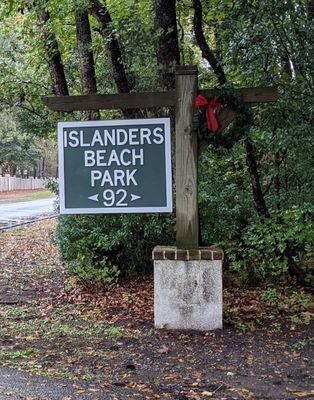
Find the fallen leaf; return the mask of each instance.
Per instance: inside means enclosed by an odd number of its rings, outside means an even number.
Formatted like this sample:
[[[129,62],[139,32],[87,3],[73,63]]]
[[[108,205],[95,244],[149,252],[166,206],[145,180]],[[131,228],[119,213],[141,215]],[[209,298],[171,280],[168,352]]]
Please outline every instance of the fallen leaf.
[[[286,388],[287,391],[293,394],[293,395],[301,398],[302,397],[310,396],[314,395],[314,390],[302,391],[297,391],[292,389]]]
[[[204,391],[201,393],[203,396],[212,397],[214,393],[212,392],[206,391]]]
[[[169,347],[167,345],[163,344],[161,348],[162,349],[160,349],[157,351],[161,354],[165,354],[168,353],[169,349]]]

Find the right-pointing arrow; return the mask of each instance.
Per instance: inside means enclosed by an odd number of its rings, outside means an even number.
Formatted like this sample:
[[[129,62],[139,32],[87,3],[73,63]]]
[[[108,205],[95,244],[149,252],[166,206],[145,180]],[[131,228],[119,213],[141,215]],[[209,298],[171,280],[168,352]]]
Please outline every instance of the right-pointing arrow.
[[[133,201],[141,198],[143,197],[133,194],[131,194],[131,201]]]

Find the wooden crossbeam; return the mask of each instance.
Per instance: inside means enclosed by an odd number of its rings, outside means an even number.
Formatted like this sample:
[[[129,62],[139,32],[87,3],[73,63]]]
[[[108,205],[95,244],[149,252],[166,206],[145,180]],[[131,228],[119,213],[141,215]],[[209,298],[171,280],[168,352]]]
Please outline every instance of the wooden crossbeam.
[[[148,108],[159,107],[175,107],[176,99],[175,91],[168,91],[166,92],[145,92],[131,93],[109,94],[84,95],[76,96],[64,96],[42,97],[42,101],[50,110],[63,112],[80,111],[106,109]],[[277,88],[273,87],[259,87],[255,88],[244,88],[238,89],[243,96],[244,101],[249,103],[262,102],[271,102],[276,101],[278,97]],[[220,89],[199,89],[198,93],[202,94],[209,98],[219,94]],[[188,74],[189,70],[184,73]]]
[[[249,103],[271,102],[278,101],[278,92],[276,87],[257,87],[255,88],[242,88],[238,89],[243,97],[243,101]],[[216,95],[219,95],[219,89],[199,89],[199,93],[204,95],[205,97],[210,98]]]
[[[61,111],[65,112],[107,109],[148,108],[164,106],[165,107],[171,107],[175,105],[175,91],[169,91],[167,92],[145,92],[131,93],[109,94],[82,95],[76,96],[64,96],[42,97],[42,102],[49,108],[54,111]]]

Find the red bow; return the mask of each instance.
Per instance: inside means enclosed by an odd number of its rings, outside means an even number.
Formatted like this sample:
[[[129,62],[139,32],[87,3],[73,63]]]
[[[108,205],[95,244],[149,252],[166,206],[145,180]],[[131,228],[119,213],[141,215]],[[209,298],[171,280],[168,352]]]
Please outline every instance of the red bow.
[[[196,108],[200,108],[202,106],[206,106],[206,113],[207,125],[209,130],[214,133],[218,130],[219,126],[218,122],[216,117],[215,110],[219,110],[223,107],[222,106],[218,101],[216,95],[212,100],[208,101],[203,95],[198,95],[195,102],[195,106]]]

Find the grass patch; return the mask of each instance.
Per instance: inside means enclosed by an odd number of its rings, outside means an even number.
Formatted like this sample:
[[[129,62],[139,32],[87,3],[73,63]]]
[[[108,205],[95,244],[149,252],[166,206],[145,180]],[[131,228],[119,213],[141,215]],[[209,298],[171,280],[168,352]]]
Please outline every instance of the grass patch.
[[[55,195],[50,191],[46,190],[43,191],[37,191],[33,193],[28,193],[24,195],[20,196],[5,197],[3,198],[0,197],[0,202],[19,202],[33,200],[51,197]]]
[[[94,379],[99,372],[95,365],[101,368],[110,360],[120,353],[119,348],[111,349],[106,347],[105,343],[121,344],[124,339],[137,338],[141,335],[137,332],[131,332],[125,329],[110,324],[103,320],[99,320],[99,315],[85,310],[72,304],[65,304],[56,306],[38,307],[31,305],[14,306],[16,307],[6,306],[0,309],[0,365],[20,369],[32,374],[38,374],[44,376],[65,377],[69,379],[84,379],[89,380]]]
[[[116,338],[129,337],[131,334],[122,328],[113,326],[104,321],[94,320],[87,315],[82,314],[75,308],[68,305],[64,307],[60,306],[46,313],[46,309],[37,310],[33,307],[24,306],[12,308],[5,308],[0,311],[0,337],[17,337],[24,340],[33,341],[43,338],[50,340],[60,337],[83,338],[114,337]]]
[[[32,193],[27,195],[22,199],[27,200],[32,200],[44,198],[54,196],[54,195],[51,191],[45,190],[47,191],[43,191]]]

